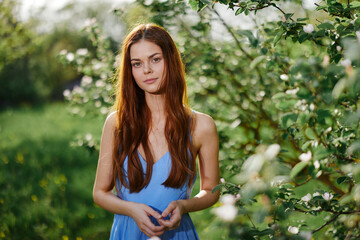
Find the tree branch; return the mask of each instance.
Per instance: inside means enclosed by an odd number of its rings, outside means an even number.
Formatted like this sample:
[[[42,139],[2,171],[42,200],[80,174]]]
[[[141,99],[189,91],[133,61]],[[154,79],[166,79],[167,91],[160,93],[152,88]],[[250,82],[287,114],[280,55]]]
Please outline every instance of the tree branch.
[[[241,45],[239,41],[230,27],[224,20],[220,15],[215,9],[212,9],[212,10],[217,16],[222,23],[228,31],[231,34],[235,41],[238,48],[244,53],[246,57],[252,61],[254,59]]]
[[[337,214],[335,214],[335,216],[324,224],[318,228],[312,231],[311,233],[313,234],[318,231],[319,231],[326,226],[335,220],[336,220],[336,218],[340,215],[342,214],[339,213]]]

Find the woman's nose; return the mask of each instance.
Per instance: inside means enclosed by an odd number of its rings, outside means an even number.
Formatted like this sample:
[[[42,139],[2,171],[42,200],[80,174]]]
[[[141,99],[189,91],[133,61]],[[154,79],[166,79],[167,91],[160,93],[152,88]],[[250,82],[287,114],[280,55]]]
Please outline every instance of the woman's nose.
[[[151,69],[150,63],[145,63],[144,66],[144,74],[147,74],[152,72],[152,67]]]

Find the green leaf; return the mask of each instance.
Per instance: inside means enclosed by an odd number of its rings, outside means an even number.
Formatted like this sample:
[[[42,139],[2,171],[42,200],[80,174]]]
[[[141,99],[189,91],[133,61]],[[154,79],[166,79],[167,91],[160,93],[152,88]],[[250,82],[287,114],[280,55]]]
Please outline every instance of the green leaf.
[[[330,111],[326,109],[318,109],[316,112],[317,116],[316,121],[317,119],[317,123],[323,124],[327,123],[325,122],[326,118],[331,118],[332,116]]]
[[[253,35],[252,31],[248,30],[241,30],[237,32],[240,34],[246,36],[249,40],[250,43],[252,47],[257,47],[257,46],[259,42],[259,40]]]
[[[282,125],[283,128],[286,128],[292,125],[292,123],[296,122],[298,117],[298,114],[292,113],[287,113],[285,114],[281,117]]]
[[[318,25],[316,26],[320,29],[329,30],[335,29],[334,28],[333,24],[329,23],[330,22],[326,22]]]
[[[307,151],[308,147],[310,146],[313,141],[306,141],[301,147],[301,148],[303,151]]]
[[[262,230],[258,235],[259,236],[263,236],[267,235],[274,234],[274,230],[272,229],[264,229],[266,230]]]
[[[330,153],[330,151],[322,145],[319,145],[314,149],[313,154],[313,159],[314,161],[323,159],[327,157]]]
[[[295,13],[287,13],[289,14],[285,14],[284,16],[286,20],[290,19],[294,14]]]
[[[266,56],[262,55],[261,55],[257,57],[251,62],[250,67],[252,69],[253,69],[260,63],[265,59],[266,59]]]
[[[308,33],[302,32],[304,33],[301,33],[298,39],[299,43],[302,43],[307,40],[310,36]]]
[[[275,105],[279,110],[284,110],[282,111],[290,110],[297,102],[297,100],[293,99],[292,100],[288,100],[279,102]]]
[[[278,92],[280,93],[275,93],[277,94],[273,95],[271,99],[274,100],[288,99],[292,97],[287,94],[283,92]]]
[[[305,162],[300,162],[296,164],[292,169],[290,173],[290,177],[293,178],[299,174],[307,165],[309,163]]]
[[[325,35],[325,30],[323,29],[320,30],[314,33],[314,37],[324,37]]]
[[[203,10],[203,9],[207,7],[207,4],[206,4],[201,1],[199,1],[199,6],[197,12],[199,12]]]
[[[283,35],[285,31],[281,31],[275,36],[274,41],[273,43],[275,48],[276,45],[279,41]]]
[[[324,6],[318,6],[315,10],[319,11],[320,10],[326,9],[328,6],[326,5]]]
[[[189,0],[189,4],[190,6],[194,11],[198,11],[198,6],[199,0]]]
[[[345,181],[348,177],[344,176],[337,178],[337,184],[340,184]]]
[[[235,16],[237,16],[243,12],[246,8],[244,7],[240,7],[242,8],[238,8],[235,13]]]
[[[301,126],[303,126],[308,123],[308,121],[311,116],[309,113],[302,112],[304,113],[301,113],[298,119],[298,124]]]
[[[355,8],[360,7],[360,1],[352,1],[350,4],[350,6]]]
[[[314,140],[316,139],[316,135],[315,137],[313,130],[310,128],[306,128],[305,131],[306,136],[311,139]]]
[[[295,20],[299,22],[308,20],[310,18],[298,18]]]
[[[214,193],[218,190],[224,185],[220,184],[216,186],[215,186],[212,191],[212,193]]]

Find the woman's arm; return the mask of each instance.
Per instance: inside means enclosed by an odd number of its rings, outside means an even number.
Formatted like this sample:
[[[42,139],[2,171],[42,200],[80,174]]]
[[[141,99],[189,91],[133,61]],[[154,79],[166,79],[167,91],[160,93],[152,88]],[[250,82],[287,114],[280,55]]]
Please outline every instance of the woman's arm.
[[[189,212],[192,212],[204,209],[209,207],[216,203],[219,197],[219,191],[212,193],[213,188],[219,183],[219,160],[218,162],[219,145],[218,136],[215,124],[213,120],[210,116],[196,112],[196,122],[193,134],[193,144],[195,149],[198,153],[199,159],[200,185],[200,190],[198,194],[192,198],[179,200],[171,202],[167,208],[162,212],[162,217],[166,217],[171,212],[171,216],[170,220],[159,220],[160,223],[169,229],[173,229],[179,226],[182,214]]]
[[[93,194],[94,202],[101,207],[111,212],[132,217],[139,227],[141,231],[145,233],[149,237],[162,235],[164,231],[164,226],[156,226],[150,221],[149,217],[150,215],[156,218],[160,218],[160,215],[150,207],[146,205],[123,200],[117,197],[113,192],[114,185],[113,180],[113,167],[112,160],[113,154],[114,134],[116,123],[116,114],[112,113],[107,118],[105,122],[101,139],[100,150],[97,169],[96,177],[93,190]]]

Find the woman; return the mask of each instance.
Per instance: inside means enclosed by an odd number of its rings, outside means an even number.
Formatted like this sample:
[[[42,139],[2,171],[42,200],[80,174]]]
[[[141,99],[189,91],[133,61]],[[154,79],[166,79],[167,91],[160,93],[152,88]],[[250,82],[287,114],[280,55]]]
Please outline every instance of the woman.
[[[212,193],[212,189],[218,184],[219,177],[218,158],[218,138],[215,124],[211,117],[201,113],[193,111],[188,107],[183,65],[178,51],[170,35],[161,27],[151,24],[136,26],[124,40],[122,51],[122,61],[117,74],[118,82],[115,106],[115,111],[108,116],[104,124],[97,171],[93,194],[95,203],[109,211],[115,213],[110,239],[147,239],[153,236],[158,236],[162,239],[199,239],[188,213],[210,207],[218,200],[219,192]],[[194,198],[189,198],[196,175],[196,156],[198,158],[201,187],[200,191]]]

